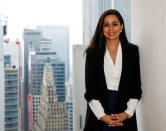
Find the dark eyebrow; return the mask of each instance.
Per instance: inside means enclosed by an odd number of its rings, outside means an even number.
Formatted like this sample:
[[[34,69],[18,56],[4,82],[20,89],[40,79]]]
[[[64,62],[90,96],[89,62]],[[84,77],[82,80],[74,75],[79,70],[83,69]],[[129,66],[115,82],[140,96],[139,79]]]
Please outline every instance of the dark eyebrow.
[[[118,21],[113,21],[115,22],[111,22],[114,23],[120,22]]]
[[[111,23],[116,23],[120,21],[115,21]],[[103,23],[107,23],[109,22],[105,22]]]

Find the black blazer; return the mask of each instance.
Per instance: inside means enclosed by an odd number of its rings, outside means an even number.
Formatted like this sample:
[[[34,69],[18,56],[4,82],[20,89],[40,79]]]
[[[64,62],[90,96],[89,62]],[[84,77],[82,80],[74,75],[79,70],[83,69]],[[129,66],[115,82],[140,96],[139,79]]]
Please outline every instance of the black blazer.
[[[127,107],[127,103],[130,98],[133,98],[140,99],[142,94],[141,85],[140,72],[139,55],[138,46],[134,45],[130,43],[122,43],[121,41],[122,51],[122,71],[119,85],[118,96],[116,107],[116,113],[119,113],[124,112]],[[85,71],[85,79],[86,91],[84,96],[87,101],[87,104],[90,100],[94,99],[99,100],[102,105],[104,109],[106,114],[108,113],[108,103],[107,88],[104,71],[104,53],[99,54],[101,53],[95,49],[88,49],[86,54]],[[105,123],[97,119],[97,118],[93,113],[88,104],[87,105],[87,110],[85,124],[84,131],[102,131],[102,127],[103,127]],[[120,127],[122,131],[137,131],[137,126],[135,112],[133,116],[133,117],[124,121],[124,126]]]

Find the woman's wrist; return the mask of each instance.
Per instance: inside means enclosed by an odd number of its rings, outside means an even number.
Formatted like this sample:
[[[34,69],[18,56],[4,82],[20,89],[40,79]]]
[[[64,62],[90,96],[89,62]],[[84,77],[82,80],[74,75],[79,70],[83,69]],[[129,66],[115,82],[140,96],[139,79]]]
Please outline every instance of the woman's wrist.
[[[132,117],[129,113],[125,112],[124,112],[127,116],[127,118],[131,118]]]

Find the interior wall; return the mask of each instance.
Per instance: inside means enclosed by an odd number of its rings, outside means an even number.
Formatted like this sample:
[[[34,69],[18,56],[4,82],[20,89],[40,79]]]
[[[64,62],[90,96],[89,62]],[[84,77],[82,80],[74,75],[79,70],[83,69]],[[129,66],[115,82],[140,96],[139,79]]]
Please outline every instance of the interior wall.
[[[139,131],[166,131],[166,102],[166,0],[131,0],[131,42],[139,45],[141,70],[141,75],[143,95],[137,109],[137,114]]]

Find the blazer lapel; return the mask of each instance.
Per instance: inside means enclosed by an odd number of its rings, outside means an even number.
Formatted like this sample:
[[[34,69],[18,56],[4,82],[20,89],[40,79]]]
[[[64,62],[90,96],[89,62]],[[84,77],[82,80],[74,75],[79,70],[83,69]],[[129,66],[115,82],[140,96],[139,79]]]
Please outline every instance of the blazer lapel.
[[[123,43],[121,44],[122,48],[122,69],[120,81],[119,86],[119,91],[120,91],[122,86],[121,86],[124,81],[124,79],[126,75],[127,61],[127,44],[125,43]]]

